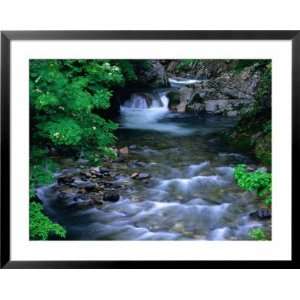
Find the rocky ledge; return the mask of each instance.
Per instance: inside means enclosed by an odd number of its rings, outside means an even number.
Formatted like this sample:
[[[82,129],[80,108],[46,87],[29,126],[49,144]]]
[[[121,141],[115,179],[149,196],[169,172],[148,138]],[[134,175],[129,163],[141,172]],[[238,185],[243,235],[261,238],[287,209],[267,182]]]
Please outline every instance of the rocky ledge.
[[[194,80],[186,78],[176,77],[172,77],[172,74],[168,73],[170,83],[177,82],[167,94],[170,100],[169,103],[169,107],[172,111],[181,112],[186,112],[218,114],[222,114],[228,116],[234,116],[239,115],[242,111],[249,110],[253,107],[255,100],[255,95],[260,79],[260,73],[256,71],[254,67],[248,67],[239,73],[228,72],[226,69],[222,70],[214,77],[202,80]]]

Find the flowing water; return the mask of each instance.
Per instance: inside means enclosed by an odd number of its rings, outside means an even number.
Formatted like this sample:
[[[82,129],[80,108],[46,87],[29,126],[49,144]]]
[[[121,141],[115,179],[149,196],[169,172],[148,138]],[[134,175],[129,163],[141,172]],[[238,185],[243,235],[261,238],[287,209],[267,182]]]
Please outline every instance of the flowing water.
[[[40,198],[44,203],[47,213],[68,228],[68,239],[99,240],[242,240],[249,239],[248,232],[252,227],[268,227],[267,223],[250,219],[249,214],[259,208],[254,194],[243,191],[234,184],[233,176],[234,166],[239,163],[251,163],[250,159],[228,148],[213,134],[234,126],[236,119],[219,116],[197,116],[168,112],[168,99],[164,91],[155,91],[151,104],[143,95],[134,94],[121,108],[120,127],[117,135],[119,146],[129,146],[129,152],[126,164],[116,163],[116,168],[122,169],[122,175],[115,177],[115,182],[128,186],[121,194],[121,199],[114,203],[107,202],[99,208],[93,207],[70,210],[61,204],[53,191],[54,187],[42,187],[38,192]],[[130,178],[135,173],[148,173],[152,178],[144,180]]]

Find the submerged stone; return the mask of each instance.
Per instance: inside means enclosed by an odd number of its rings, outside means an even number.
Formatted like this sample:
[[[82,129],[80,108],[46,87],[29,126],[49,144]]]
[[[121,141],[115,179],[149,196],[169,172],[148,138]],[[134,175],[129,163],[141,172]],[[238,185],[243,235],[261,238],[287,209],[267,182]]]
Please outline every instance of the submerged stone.
[[[105,193],[104,191],[103,200],[103,201],[116,202],[119,200],[120,196],[118,192],[114,191],[106,191]]]

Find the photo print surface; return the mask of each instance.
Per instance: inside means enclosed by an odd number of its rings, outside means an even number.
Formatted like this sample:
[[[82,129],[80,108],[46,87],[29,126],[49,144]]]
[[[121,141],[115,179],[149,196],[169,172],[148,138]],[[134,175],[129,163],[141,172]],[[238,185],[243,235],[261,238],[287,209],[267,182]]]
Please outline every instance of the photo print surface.
[[[271,88],[272,61],[264,59],[169,59],[161,60],[41,59],[31,59],[30,64],[30,186],[29,224],[30,240],[208,240],[212,241],[259,240],[271,240],[271,208],[272,204],[271,181]]]

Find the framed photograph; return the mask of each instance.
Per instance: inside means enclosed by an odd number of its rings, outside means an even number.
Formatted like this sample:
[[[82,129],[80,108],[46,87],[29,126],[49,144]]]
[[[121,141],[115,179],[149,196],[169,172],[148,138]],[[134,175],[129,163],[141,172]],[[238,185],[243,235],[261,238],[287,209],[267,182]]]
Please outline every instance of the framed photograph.
[[[6,31],[1,33],[1,268],[299,268],[298,204],[296,185],[297,162],[291,158],[299,149],[300,50],[300,31]]]

